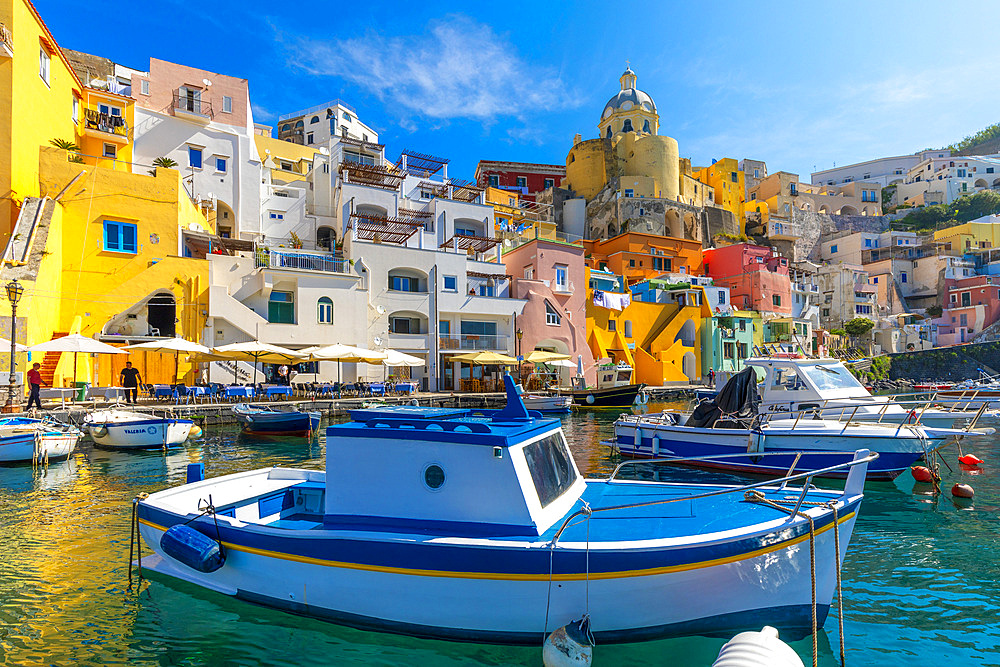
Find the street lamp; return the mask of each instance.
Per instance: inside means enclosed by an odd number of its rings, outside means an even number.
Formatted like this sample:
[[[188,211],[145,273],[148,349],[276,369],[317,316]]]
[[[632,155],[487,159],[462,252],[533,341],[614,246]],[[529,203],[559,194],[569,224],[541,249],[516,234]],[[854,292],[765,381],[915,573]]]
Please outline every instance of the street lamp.
[[[15,384],[16,380],[15,373],[16,333],[16,308],[25,288],[15,279],[5,285],[7,297],[11,304],[12,313],[11,318],[11,329],[9,365],[10,369],[9,378],[8,397],[6,402],[0,410],[5,413],[16,412],[20,410],[19,403],[15,394]]]
[[[519,327],[515,332],[517,344],[516,344],[518,363],[518,383],[523,382],[522,359],[522,352],[521,343],[524,333]]]

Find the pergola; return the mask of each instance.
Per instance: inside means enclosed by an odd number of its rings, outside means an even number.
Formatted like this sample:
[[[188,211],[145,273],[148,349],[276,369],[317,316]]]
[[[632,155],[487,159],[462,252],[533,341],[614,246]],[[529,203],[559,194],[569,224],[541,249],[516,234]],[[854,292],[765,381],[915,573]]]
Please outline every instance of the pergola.
[[[387,168],[379,165],[368,165],[352,162],[342,162],[339,168],[339,172],[346,182],[371,186],[393,191],[398,190],[405,177],[402,172],[391,171]]]
[[[453,248],[466,251],[471,250],[478,253],[486,252],[502,242],[501,239],[467,235],[456,234],[439,246],[441,248]]]
[[[396,163],[397,168],[413,175],[428,177],[436,173],[449,163],[448,159],[420,153],[406,149],[401,153],[399,158]]]
[[[233,255],[238,252],[254,252],[255,245],[253,241],[238,239],[226,238],[202,232],[196,232],[189,230],[183,230],[183,243],[195,258],[203,258],[209,254],[216,254]]]
[[[483,189],[473,182],[460,179],[451,179],[450,183],[452,187],[452,199],[459,201],[473,202],[479,197]]]
[[[411,236],[424,227],[424,223],[403,218],[354,213],[349,217],[358,239],[370,241],[395,243],[400,244],[405,243]]]

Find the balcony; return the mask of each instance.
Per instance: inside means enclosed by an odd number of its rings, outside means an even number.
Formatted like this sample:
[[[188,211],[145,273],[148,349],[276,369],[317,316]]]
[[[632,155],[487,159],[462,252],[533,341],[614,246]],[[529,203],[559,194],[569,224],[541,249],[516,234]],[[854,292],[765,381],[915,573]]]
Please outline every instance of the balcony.
[[[454,351],[472,351],[483,350],[509,352],[509,335],[443,334],[438,337],[441,352]]]
[[[394,350],[409,351],[425,351],[429,349],[430,343],[430,337],[426,334],[411,334],[389,332],[386,346]]]
[[[258,246],[255,252],[255,268],[287,269],[313,271],[344,274],[348,273],[347,262],[330,254],[323,254],[316,252],[302,252],[271,249],[265,246]]]
[[[801,238],[801,231],[799,225],[791,222],[784,222],[770,221],[767,226],[767,236],[773,240],[781,240],[794,241]]]
[[[211,102],[202,100],[199,96],[195,96],[190,94],[181,94],[177,89],[173,93],[172,111],[175,116],[206,123],[211,121],[214,117],[214,113],[212,107]]]
[[[84,115],[85,125],[85,133],[89,136],[120,144],[128,144],[128,125],[123,117],[100,112],[93,109],[85,109]]]
[[[13,42],[12,35],[8,27],[4,23],[0,23],[0,57],[4,57],[13,58]]]

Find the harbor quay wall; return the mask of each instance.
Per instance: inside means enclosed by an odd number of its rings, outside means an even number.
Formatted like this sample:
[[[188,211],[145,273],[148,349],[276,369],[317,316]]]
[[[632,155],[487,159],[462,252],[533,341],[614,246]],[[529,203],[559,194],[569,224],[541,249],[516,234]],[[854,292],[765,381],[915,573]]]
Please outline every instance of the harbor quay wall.
[[[900,353],[889,355],[890,365],[889,378],[895,380],[903,379],[915,381],[932,380],[960,381],[980,377],[979,368],[991,375],[1000,374],[1000,341],[987,343],[970,344]]]

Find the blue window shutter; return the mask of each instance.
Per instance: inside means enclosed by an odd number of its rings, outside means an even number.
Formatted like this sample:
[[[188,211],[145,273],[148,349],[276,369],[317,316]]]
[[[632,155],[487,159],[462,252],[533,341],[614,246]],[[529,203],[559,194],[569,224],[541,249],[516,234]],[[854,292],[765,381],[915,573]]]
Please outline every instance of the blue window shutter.
[[[123,224],[121,227],[121,250],[126,252],[137,253],[137,229],[136,225],[128,224]]]
[[[105,221],[105,250],[120,250],[119,224],[108,221]]]

